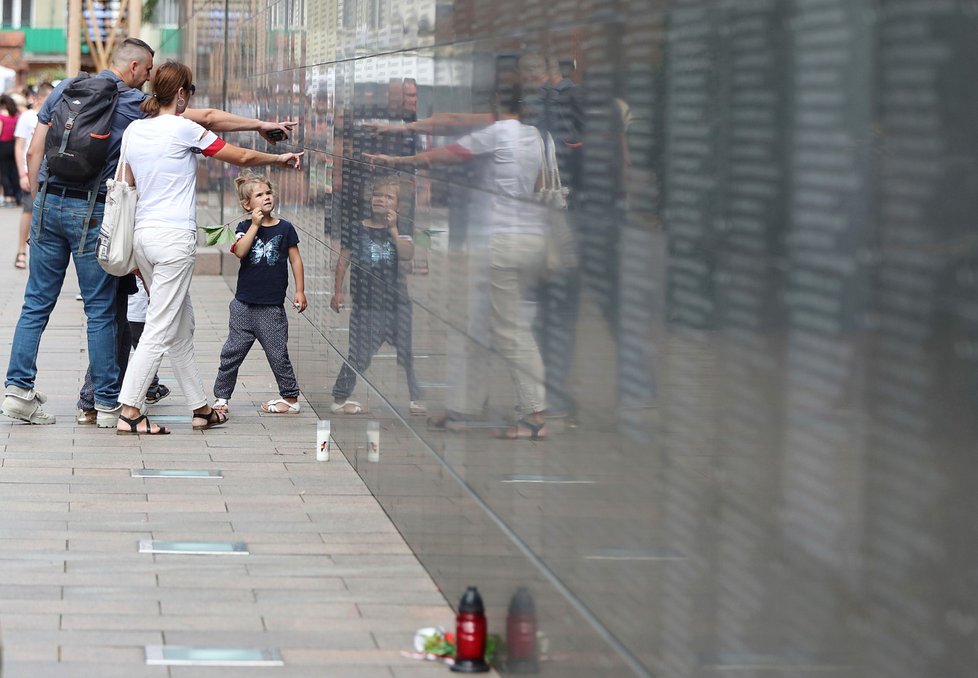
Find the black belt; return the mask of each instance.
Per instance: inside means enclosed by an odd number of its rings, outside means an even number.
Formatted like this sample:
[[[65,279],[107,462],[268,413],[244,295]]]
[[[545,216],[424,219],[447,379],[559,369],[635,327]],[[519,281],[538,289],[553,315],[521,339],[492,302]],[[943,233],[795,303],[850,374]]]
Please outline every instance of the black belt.
[[[86,190],[64,186],[54,185],[49,184],[47,188],[47,194],[60,196],[64,198],[80,199],[87,202],[90,198],[90,192]],[[95,201],[99,203],[104,203],[106,198],[106,194],[102,192],[97,194]]]

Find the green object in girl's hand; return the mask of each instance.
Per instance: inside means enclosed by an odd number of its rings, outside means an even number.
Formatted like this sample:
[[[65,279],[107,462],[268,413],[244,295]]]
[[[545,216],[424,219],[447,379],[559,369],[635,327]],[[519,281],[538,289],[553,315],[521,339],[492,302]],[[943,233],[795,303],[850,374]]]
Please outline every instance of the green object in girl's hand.
[[[232,244],[235,240],[235,234],[228,225],[217,225],[213,226],[202,226],[201,228],[205,234],[205,241],[207,246],[211,246],[223,244]]]

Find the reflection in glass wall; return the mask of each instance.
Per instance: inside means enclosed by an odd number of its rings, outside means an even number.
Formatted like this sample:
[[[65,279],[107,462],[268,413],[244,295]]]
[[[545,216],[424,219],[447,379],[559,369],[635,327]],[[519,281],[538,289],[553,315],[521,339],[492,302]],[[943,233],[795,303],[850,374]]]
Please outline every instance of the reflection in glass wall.
[[[195,68],[197,102],[256,117],[302,121],[289,146],[307,151],[302,175],[276,177],[282,214],[300,229],[310,310],[293,321],[291,348],[303,392],[453,605],[468,584],[480,586],[493,631],[508,641],[502,668],[564,675],[967,676],[976,664],[975,498],[978,379],[978,249],[971,233],[976,200],[976,95],[967,75],[975,56],[975,3],[928,0],[501,0],[187,0],[159,53],[185,60]],[[199,181],[202,218],[210,224],[239,220],[231,174],[214,167]],[[266,145],[248,134],[234,143]]]

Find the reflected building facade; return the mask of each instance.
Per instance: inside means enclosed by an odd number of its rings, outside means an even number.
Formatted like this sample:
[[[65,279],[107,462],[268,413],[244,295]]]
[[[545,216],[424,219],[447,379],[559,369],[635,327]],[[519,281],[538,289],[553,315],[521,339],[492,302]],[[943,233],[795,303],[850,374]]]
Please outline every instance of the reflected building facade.
[[[498,0],[187,0],[159,53],[193,65],[198,103],[256,117],[302,121],[290,145],[306,150],[305,172],[277,179],[281,214],[300,229],[310,309],[293,321],[291,351],[303,393],[452,604],[470,584],[480,587],[493,632],[504,636],[512,595],[533,596],[540,672],[557,676],[829,675],[850,678],[967,676],[975,672],[978,625],[974,480],[978,475],[978,247],[969,222],[978,201],[978,96],[967,81],[978,18],[971,3],[928,0]],[[524,122],[554,136],[579,264],[529,287],[516,304],[519,321],[532,325],[545,370],[522,376],[545,384],[550,412],[547,441],[501,440],[491,434],[513,423],[511,361],[490,332],[474,333],[470,289],[481,290],[480,206],[502,189],[484,182],[487,160],[414,168],[372,164],[366,155],[405,157],[448,146],[489,125],[501,73],[518,73],[523,85]],[[485,411],[458,432],[433,430],[417,412],[392,345],[384,345],[359,377],[354,396],[370,413],[349,416],[331,412],[333,384],[349,352],[350,309],[330,310],[344,234],[370,216],[369,184],[391,175],[399,180],[399,230],[414,232],[414,255],[398,263],[413,317],[414,365],[429,413],[452,410],[453,346],[488,375]],[[202,224],[238,221],[232,174],[215,166],[198,181]]]

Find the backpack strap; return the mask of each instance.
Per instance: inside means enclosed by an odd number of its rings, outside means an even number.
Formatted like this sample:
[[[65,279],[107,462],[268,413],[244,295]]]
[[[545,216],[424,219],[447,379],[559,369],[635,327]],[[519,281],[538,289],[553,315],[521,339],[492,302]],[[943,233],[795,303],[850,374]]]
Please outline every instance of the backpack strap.
[[[43,210],[45,202],[48,185],[48,181],[46,180],[41,186],[40,194],[39,195],[40,199],[38,208],[40,213],[38,220],[38,238],[42,234],[43,228],[44,211]]]
[[[84,248],[91,219],[94,211],[94,207],[97,201],[98,189],[101,178],[101,173],[95,178],[95,182],[89,191],[88,205],[86,215],[84,221],[77,255],[82,255],[84,252]]]

